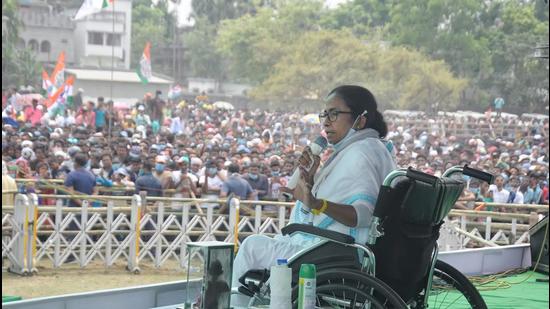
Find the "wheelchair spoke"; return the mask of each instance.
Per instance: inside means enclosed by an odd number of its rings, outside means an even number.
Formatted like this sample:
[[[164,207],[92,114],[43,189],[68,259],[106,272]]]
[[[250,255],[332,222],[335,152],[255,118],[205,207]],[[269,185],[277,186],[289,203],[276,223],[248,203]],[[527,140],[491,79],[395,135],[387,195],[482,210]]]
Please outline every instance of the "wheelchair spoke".
[[[451,266],[441,261],[437,261],[434,272],[431,291],[429,291],[428,304],[419,303],[416,308],[452,308],[456,307],[465,308],[486,309],[487,307],[481,296],[473,284],[459,271]]]

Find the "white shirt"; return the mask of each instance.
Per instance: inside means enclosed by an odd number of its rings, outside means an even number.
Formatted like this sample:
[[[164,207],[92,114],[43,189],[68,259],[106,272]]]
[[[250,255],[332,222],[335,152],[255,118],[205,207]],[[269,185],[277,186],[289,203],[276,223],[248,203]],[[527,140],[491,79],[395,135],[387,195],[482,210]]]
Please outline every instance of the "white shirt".
[[[214,178],[210,177],[208,177],[208,190],[221,190],[222,184],[223,186],[223,181],[220,179],[218,175],[217,174]],[[205,182],[205,176],[202,176],[199,180],[199,184],[203,185]]]
[[[501,191],[498,191],[498,189],[496,185],[490,185],[489,190],[493,192],[493,199],[495,203],[507,203],[510,193],[510,192],[503,188]]]

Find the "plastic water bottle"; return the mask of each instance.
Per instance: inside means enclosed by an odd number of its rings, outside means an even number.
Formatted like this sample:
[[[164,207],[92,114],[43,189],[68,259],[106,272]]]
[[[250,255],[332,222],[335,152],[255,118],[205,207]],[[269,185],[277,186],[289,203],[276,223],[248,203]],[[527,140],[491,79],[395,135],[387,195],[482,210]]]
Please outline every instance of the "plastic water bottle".
[[[300,268],[299,277],[299,286],[298,305],[298,309],[314,309],[316,302],[316,268],[314,264],[302,264]]]
[[[291,284],[292,276],[292,270],[288,267],[288,263],[286,259],[277,259],[277,265],[271,267],[270,278],[270,309],[285,309],[292,308],[291,296],[292,292]]]

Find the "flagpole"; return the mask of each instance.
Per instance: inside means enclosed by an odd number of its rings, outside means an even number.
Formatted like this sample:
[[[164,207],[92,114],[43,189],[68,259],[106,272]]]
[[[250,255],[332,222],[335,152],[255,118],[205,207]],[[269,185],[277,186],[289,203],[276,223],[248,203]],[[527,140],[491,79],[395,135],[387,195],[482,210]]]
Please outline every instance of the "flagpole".
[[[112,43],[111,41],[112,49],[112,56],[111,73],[110,94],[110,99],[114,102],[113,97],[113,93],[114,71],[115,44],[114,46],[115,41],[115,2],[117,1],[112,1],[112,20],[113,18],[112,27]],[[109,129],[108,127],[109,133],[108,131],[109,139],[109,143],[111,142],[112,128],[112,123],[113,111],[111,106],[109,106],[109,124],[108,122]],[[121,39],[121,43],[122,45],[122,41]]]

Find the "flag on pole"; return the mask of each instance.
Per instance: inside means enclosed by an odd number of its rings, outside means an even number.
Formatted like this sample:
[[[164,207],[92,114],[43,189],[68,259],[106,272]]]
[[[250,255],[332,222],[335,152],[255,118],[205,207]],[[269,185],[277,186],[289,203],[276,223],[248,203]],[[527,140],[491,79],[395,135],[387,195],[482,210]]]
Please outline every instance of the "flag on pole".
[[[73,89],[74,77],[70,75],[66,82],[53,93],[49,98],[46,103],[46,107],[53,110],[64,106],[67,100],[72,100]]]
[[[65,81],[64,77],[65,69],[65,54],[63,50],[59,55],[58,58],[56,65],[52,74],[50,78],[51,84],[55,89],[50,89],[48,92],[50,95],[58,89],[63,85]]]
[[[74,17],[73,16],[73,20],[80,20],[87,16],[97,13],[104,9],[109,8],[109,3],[113,4],[114,0],[84,0],[84,1]]]
[[[49,77],[47,72],[43,69],[42,74],[42,93],[45,98],[49,97],[49,91],[51,88],[51,82],[50,77]]]
[[[73,95],[73,91],[74,77],[72,76],[70,76],[67,81],[65,87],[64,97],[66,102],[68,106],[72,107],[74,106]]]
[[[144,49],[137,73],[140,79],[143,84],[147,84],[152,76],[151,62],[150,53],[150,42],[147,42]]]

